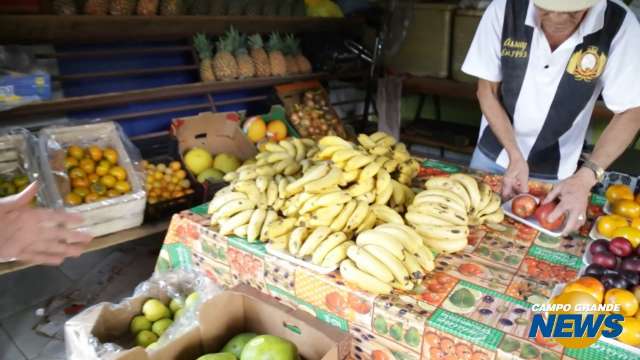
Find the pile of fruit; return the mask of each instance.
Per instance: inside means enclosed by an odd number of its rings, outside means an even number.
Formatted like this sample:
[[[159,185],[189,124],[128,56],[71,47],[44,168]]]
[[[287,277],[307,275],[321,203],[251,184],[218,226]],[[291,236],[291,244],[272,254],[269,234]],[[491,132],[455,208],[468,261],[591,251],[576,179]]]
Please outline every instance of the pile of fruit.
[[[14,195],[21,192],[23,190],[31,183],[27,175],[18,174],[8,177],[0,176],[0,197],[4,197]]]
[[[199,297],[198,292],[193,292],[184,301],[180,299],[172,299],[168,305],[157,299],[152,298],[146,301],[143,305],[141,314],[133,318],[130,323],[129,330],[134,337],[137,345],[147,348],[153,348],[158,339],[176,320],[182,316],[185,310],[193,306],[198,301]]]
[[[184,156],[184,160],[186,168],[197,177],[198,182],[203,183],[206,181],[210,181],[214,182],[219,181],[228,173],[235,171],[240,165],[240,161],[235,155],[224,153],[217,154],[214,158],[210,152],[202,148],[195,147],[186,152]]]
[[[67,206],[76,206],[85,203],[91,203],[120,196],[131,192],[131,185],[128,180],[128,175],[125,169],[118,165],[118,152],[111,148],[102,148],[98,146],[91,146],[85,149],[77,145],[73,145],[68,148],[64,164],[70,184],[71,190],[64,196],[64,201]]]
[[[251,141],[255,144],[260,144],[266,141],[277,142],[285,139],[288,135],[288,130],[286,124],[281,120],[272,120],[267,123],[261,116],[256,116],[248,119],[243,125],[243,130],[249,139]]]
[[[200,59],[200,75],[202,81],[225,81],[237,79],[244,79],[257,77],[284,76],[300,74],[308,74],[312,72],[312,66],[308,59],[301,53],[299,40],[290,34],[283,37],[278,33],[272,33],[269,38],[266,47],[260,34],[249,36],[240,33],[232,27],[232,28],[219,38],[216,44],[217,52],[213,56],[213,47],[206,35],[200,33],[195,35],[193,41]]]
[[[309,139],[289,139],[274,143],[266,143],[256,158],[248,161],[223,178],[231,184],[219,191],[209,205],[210,222],[223,235],[233,234],[253,242],[268,242],[270,247],[324,267],[340,266],[347,280],[372,292],[387,293],[393,288],[409,289],[433,268],[430,243],[445,243],[452,238],[459,240],[463,238],[465,247],[469,212],[475,223],[502,220],[501,212],[495,202],[497,195],[483,187],[483,194],[474,179],[456,175],[455,179],[435,186],[424,195],[418,194],[422,202],[414,202],[414,192],[407,186],[419,172],[419,163],[410,156],[405,146],[381,131],[370,136],[360,134],[357,145],[336,136],[326,136],[316,143]],[[421,212],[428,212],[424,216],[439,222],[442,232],[425,236],[425,230],[433,227],[419,225]],[[465,216],[455,225],[449,223],[457,205],[465,209]],[[384,268],[363,265],[364,258],[368,262],[384,263]],[[425,203],[438,200],[437,209],[428,208]],[[471,194],[462,183],[476,185]],[[458,228],[464,228],[466,232],[456,234]],[[455,250],[441,244],[441,248],[451,251]],[[411,214],[406,224],[405,214]]]
[[[162,163],[152,164],[147,161],[142,161],[145,177],[145,189],[147,193],[147,202],[152,205],[160,201],[164,201],[179,198],[192,193],[191,184],[187,178],[187,174],[179,161],[173,161],[168,164]]]
[[[299,359],[297,348],[295,344],[283,338],[272,335],[258,335],[254,333],[242,333],[235,336],[230,340],[226,344],[218,353],[212,353],[200,356],[197,360],[251,360],[270,359],[293,360]]]
[[[327,99],[322,90],[311,90],[304,93],[302,104],[294,104],[292,114],[290,114],[291,121],[302,137],[308,137],[316,140],[327,135],[336,135],[343,138],[347,135],[335,111],[330,107]]]
[[[557,231],[561,229],[565,221],[565,215],[563,214],[554,221],[550,221],[548,218],[558,204],[554,202],[539,205],[539,199],[529,194],[523,194],[514,198],[512,202],[512,210],[515,215],[523,219],[528,219],[533,218],[544,228],[551,231]]]
[[[612,214],[602,216],[597,220],[596,225],[597,230],[600,235],[607,238],[620,237],[624,237],[630,240],[637,247],[640,243],[640,194],[634,198],[634,194],[628,186],[619,184],[609,186],[605,194],[608,202],[608,206]]]

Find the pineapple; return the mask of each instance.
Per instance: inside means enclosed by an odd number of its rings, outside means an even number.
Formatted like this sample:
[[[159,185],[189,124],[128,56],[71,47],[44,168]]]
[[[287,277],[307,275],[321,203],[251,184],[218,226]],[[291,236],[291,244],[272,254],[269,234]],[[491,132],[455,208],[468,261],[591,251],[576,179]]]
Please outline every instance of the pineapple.
[[[177,16],[185,14],[184,8],[184,4],[183,0],[162,0],[160,10],[161,15],[168,16]]]
[[[287,17],[291,17],[293,12],[293,1],[291,0],[285,0],[283,1],[282,1],[278,9],[278,16]]]
[[[234,36],[235,38],[235,55],[238,66],[239,78],[250,78],[255,77],[256,71],[254,62],[247,49],[247,36],[235,32]]]
[[[234,56],[233,55],[234,45],[233,40],[228,33],[219,38],[217,44],[217,52],[213,60],[213,68],[217,79],[222,80],[231,80],[237,78],[238,74],[238,65]]]
[[[218,16],[223,16],[227,14],[227,4],[226,0],[212,0],[209,7],[209,15]]]
[[[132,15],[136,7],[136,0],[110,0],[110,9],[109,14],[117,16],[127,16]]]
[[[53,7],[54,13],[58,15],[75,15],[77,12],[76,5],[74,1],[75,0],[54,0],[52,5]]]
[[[267,46],[269,57],[271,69],[271,74],[274,76],[287,76],[287,66],[285,58],[282,52],[282,39],[279,33],[272,33],[267,44]]]
[[[231,0],[229,4],[228,5],[228,14],[226,15],[233,16],[240,16],[244,14],[244,12],[246,5],[247,1],[245,0]]]
[[[313,72],[312,66],[310,62],[302,53],[300,49],[300,41],[293,36],[294,35],[289,35],[287,38],[291,50],[295,59],[299,72],[303,74],[309,74]]]
[[[263,9],[263,15],[265,16],[274,17],[272,16],[277,16],[279,4],[280,1],[274,0],[266,0]]]
[[[249,37],[248,41],[250,49],[250,53],[255,66],[256,72],[256,76],[261,77],[267,77],[271,76],[271,68],[268,55],[264,49],[263,41],[260,34],[256,34]]]
[[[156,15],[158,10],[159,2],[159,0],[139,0],[137,5],[137,9],[136,13],[139,15],[147,16]]]
[[[212,66],[212,47],[205,34],[199,33],[194,36],[193,42],[196,49],[198,53],[200,60],[200,76],[202,81],[215,81],[215,77]]]
[[[285,58],[287,73],[291,75],[300,73],[294,52],[295,40],[292,34],[288,34],[283,41],[283,51]]]
[[[262,13],[262,9],[263,5],[261,0],[248,0],[246,6],[244,14],[247,16],[260,16]]]
[[[84,5],[84,13],[88,15],[107,15],[109,11],[109,0],[87,0]]]
[[[210,1],[208,0],[194,0],[190,10],[190,14],[195,15],[207,15],[209,12]]]

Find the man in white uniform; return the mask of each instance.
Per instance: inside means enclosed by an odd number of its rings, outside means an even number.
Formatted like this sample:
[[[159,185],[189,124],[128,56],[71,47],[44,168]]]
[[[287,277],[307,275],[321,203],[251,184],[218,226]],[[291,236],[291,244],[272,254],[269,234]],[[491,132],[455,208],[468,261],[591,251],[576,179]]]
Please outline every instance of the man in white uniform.
[[[640,128],[640,26],[634,14],[619,0],[493,0],[482,19],[462,69],[466,73],[478,77],[478,96],[483,114],[478,144],[470,166],[481,170],[504,173],[503,196],[508,197],[528,191],[527,184],[529,177],[558,182],[545,201],[561,200],[550,218],[555,219],[564,213],[568,215],[565,233],[575,230],[584,223],[590,189],[602,178],[604,171],[632,142]],[[608,107],[615,114],[599,140],[591,156],[579,170],[577,166],[594,106],[600,94]]]

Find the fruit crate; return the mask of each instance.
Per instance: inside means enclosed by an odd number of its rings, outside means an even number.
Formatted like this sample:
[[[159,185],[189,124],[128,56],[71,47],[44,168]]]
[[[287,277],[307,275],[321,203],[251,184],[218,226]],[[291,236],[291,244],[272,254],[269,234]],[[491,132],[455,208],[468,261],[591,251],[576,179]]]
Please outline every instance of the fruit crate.
[[[38,168],[34,138],[28,130],[16,128],[0,134],[0,177],[5,180],[17,176],[27,176],[30,183],[38,179]],[[0,198],[12,194],[5,194],[5,189],[0,188]],[[12,193],[18,192],[22,189],[17,188]]]
[[[100,123],[65,127],[52,127],[43,129],[39,132],[38,153],[41,171],[45,186],[44,198],[47,206],[53,208],[64,208],[67,212],[80,214],[84,218],[84,222],[78,229],[97,237],[139,226],[143,223],[146,198],[140,175],[136,170],[129,153],[134,151],[125,146],[125,136],[113,122]],[[131,191],[121,196],[92,203],[75,206],[65,206],[63,199],[70,192],[71,188],[64,164],[64,160],[67,148],[72,145],[76,145],[84,147],[94,145],[113,148],[118,154],[118,165],[125,169],[131,186]]]

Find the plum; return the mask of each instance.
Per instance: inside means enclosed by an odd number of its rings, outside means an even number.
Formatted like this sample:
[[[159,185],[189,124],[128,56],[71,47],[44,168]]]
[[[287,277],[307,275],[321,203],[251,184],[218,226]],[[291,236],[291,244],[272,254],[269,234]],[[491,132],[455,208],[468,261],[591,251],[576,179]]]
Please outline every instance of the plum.
[[[592,256],[598,253],[604,252],[608,252],[609,250],[609,241],[604,239],[599,239],[592,242],[589,248],[590,253]]]
[[[623,276],[619,275],[615,275],[611,274],[613,275],[603,275],[601,279],[601,281],[606,290],[608,290],[614,288],[626,289],[629,285],[627,281]]]
[[[585,270],[585,275],[594,277],[599,279],[603,274],[604,276],[605,269],[603,266],[593,263],[595,264],[590,264]]]
[[[621,269],[620,274],[629,284],[629,286],[635,286],[639,284],[640,284],[640,273],[633,271],[626,270],[622,270]]]
[[[634,257],[629,257],[622,260],[620,267],[621,270],[634,271],[632,272],[640,273],[640,257],[636,256],[632,256]]]
[[[620,257],[625,257],[630,255],[633,251],[633,247],[630,241],[625,238],[621,237],[616,237],[610,241],[608,248],[610,252]]]
[[[615,255],[607,251],[608,252],[604,252],[596,253],[596,254],[592,256],[592,262],[601,266],[607,269],[613,269],[616,267],[617,263],[617,259]]]

